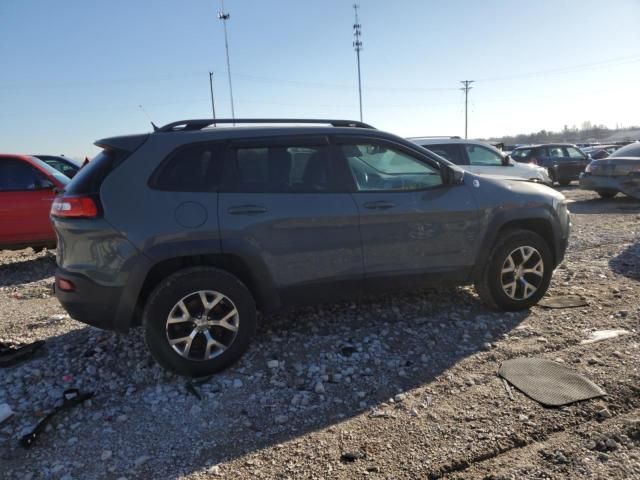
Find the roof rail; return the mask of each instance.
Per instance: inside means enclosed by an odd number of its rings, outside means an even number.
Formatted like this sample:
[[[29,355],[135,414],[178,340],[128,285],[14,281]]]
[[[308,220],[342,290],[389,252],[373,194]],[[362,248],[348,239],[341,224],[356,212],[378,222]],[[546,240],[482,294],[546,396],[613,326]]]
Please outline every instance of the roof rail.
[[[186,131],[194,131],[201,130],[212,125],[223,124],[327,124],[336,127],[348,127],[374,129],[374,127],[363,122],[348,120],[316,119],[298,119],[286,118],[280,119],[245,118],[241,119],[199,119],[183,120],[167,124],[157,130],[159,132]]]
[[[446,135],[442,136],[420,136],[408,137],[408,139],[461,139],[461,137],[459,136],[449,136]]]

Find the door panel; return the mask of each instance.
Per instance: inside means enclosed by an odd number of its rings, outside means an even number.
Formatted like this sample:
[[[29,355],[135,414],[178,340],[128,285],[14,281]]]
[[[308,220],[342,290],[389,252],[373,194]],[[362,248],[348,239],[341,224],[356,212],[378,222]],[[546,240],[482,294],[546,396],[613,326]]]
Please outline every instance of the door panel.
[[[223,251],[228,251],[231,241],[240,242],[260,255],[266,264],[272,278],[279,289],[292,287],[301,284],[353,278],[361,280],[363,271],[361,246],[358,225],[358,211],[349,193],[220,193],[219,198],[219,211]]]
[[[359,211],[365,273],[365,278],[388,277],[404,278],[427,273],[452,272],[463,276],[473,261],[472,247],[479,230],[477,207],[471,193],[465,185],[448,186],[443,184],[438,167],[415,153],[391,142],[377,141],[364,138],[360,141],[342,141],[336,148],[335,152],[348,166],[354,181],[354,191],[352,195]]]
[[[358,209],[348,192],[340,192],[336,185],[338,177],[328,151],[327,137],[305,139],[301,137],[293,139],[295,145],[291,143],[291,138],[258,140],[233,145],[230,149],[225,167],[228,184],[219,195],[219,213],[223,251],[228,252],[237,247],[254,254],[257,261],[263,262],[274,286],[284,295],[305,286],[294,294],[322,296],[319,288],[311,289],[306,287],[315,284],[336,285],[341,281],[354,282],[359,288],[363,275],[362,249],[359,231]]]

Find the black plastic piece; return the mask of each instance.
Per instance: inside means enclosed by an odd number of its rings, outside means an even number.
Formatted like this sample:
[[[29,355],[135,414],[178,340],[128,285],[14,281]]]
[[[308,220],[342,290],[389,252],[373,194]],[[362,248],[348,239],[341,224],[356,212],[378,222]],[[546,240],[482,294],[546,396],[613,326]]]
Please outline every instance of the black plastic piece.
[[[212,125],[223,124],[327,124],[336,127],[349,127],[358,128],[375,129],[373,126],[359,121],[347,120],[317,119],[294,119],[290,118],[276,119],[262,119],[254,118],[252,119],[201,119],[183,120],[167,124],[157,130],[159,132],[186,131],[198,131]]]
[[[63,404],[55,408],[42,419],[31,432],[20,438],[19,442],[22,447],[26,449],[30,448],[38,437],[45,429],[47,425],[55,415],[61,411],[69,409],[74,407],[93,397],[95,393],[91,392],[82,393],[77,389],[68,389],[63,392]]]

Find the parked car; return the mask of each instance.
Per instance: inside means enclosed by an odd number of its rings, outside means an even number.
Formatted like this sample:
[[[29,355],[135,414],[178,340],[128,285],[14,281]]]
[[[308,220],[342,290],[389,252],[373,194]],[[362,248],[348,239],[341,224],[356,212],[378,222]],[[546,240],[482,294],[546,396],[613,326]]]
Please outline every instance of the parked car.
[[[593,190],[603,198],[611,198],[620,192],[632,197],[640,199],[640,142],[636,142],[618,149],[605,159],[593,160],[587,167],[585,171],[580,177],[580,187],[589,190]]]
[[[550,185],[551,181],[546,169],[535,165],[524,163],[517,163],[492,145],[477,141],[461,139],[453,137],[417,137],[410,140],[468,171],[478,174],[497,176],[508,178],[518,178]]]
[[[428,285],[474,284],[481,299],[493,309],[518,310],[532,307],[546,292],[554,269],[563,259],[569,236],[569,215],[563,195],[543,185],[476,176],[406,140],[358,122],[338,120],[233,120],[245,128],[224,128],[231,120],[180,120],[148,134],[108,138],[95,143],[104,150],[76,175],[52,206],[51,215],[58,237],[56,295],[73,318],[101,328],[124,332],[141,323],[148,348],[159,364],[179,374],[201,376],[220,370],[245,352],[256,328],[256,310],[273,311],[289,305],[314,303]]]
[[[597,146],[593,146],[580,149],[592,160],[605,158],[615,151],[621,147],[617,145],[601,145]]]
[[[35,157],[19,155],[0,154],[0,249],[19,249],[29,247],[37,248],[55,246],[56,238],[49,216],[50,209],[57,190],[62,190],[69,181],[67,177]]]
[[[65,175],[70,178],[74,177],[81,167],[81,163],[67,157],[62,156],[44,155],[33,155]]]
[[[515,148],[510,155],[516,162],[527,163],[538,165],[547,169],[550,178],[553,183],[558,183],[564,186],[568,185],[574,180],[578,180],[580,173],[582,173],[590,161],[587,155],[574,145],[570,144],[546,144]]]

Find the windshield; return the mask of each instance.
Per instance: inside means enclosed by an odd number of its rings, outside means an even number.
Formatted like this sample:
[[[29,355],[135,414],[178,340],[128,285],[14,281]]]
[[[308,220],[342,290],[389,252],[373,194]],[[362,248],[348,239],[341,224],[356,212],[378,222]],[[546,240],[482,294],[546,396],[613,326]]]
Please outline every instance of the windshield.
[[[32,161],[45,171],[51,176],[53,177],[62,184],[66,185],[70,182],[70,178],[60,172],[43,161],[36,157],[31,157]]]

